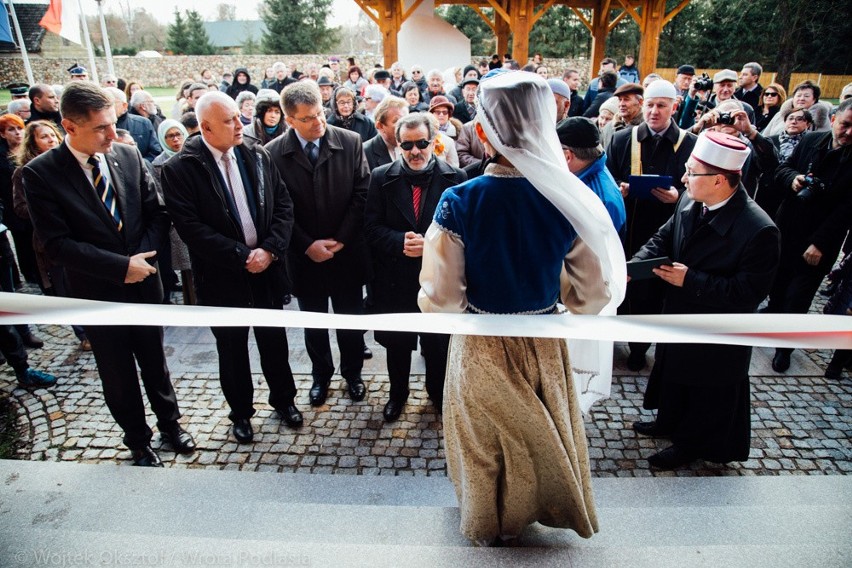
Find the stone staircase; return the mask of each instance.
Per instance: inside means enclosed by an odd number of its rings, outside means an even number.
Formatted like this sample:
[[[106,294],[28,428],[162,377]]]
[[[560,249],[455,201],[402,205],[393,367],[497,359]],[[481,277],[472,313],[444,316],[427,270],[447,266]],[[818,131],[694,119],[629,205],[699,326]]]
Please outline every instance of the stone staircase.
[[[69,463],[0,461],[0,566],[306,566],[423,567],[496,566],[619,567],[850,567],[852,560],[852,478],[848,476],[712,477],[690,478],[594,478],[601,532],[590,540],[579,539],[573,532],[532,525],[513,548],[476,548],[458,533],[459,515],[453,488],[448,478],[263,473],[190,469],[150,469]]]

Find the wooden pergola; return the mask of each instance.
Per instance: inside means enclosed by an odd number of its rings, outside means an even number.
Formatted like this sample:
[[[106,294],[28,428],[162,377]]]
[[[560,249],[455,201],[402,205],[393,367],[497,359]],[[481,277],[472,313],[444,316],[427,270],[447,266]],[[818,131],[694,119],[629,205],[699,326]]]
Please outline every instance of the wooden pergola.
[[[550,7],[559,4],[568,6],[592,34],[591,73],[595,74],[605,54],[607,36],[621,20],[628,16],[634,19],[640,28],[641,38],[638,59],[641,75],[652,73],[656,67],[659,48],[659,40],[663,27],[683,9],[687,6],[690,0],[682,0],[670,12],[666,13],[666,0],[436,0],[436,4],[457,4],[469,6],[487,23],[497,38],[497,52],[502,54],[508,52],[509,36],[513,35],[512,57],[523,65],[529,58],[529,35],[533,26]],[[397,36],[404,21],[419,7],[423,0],[416,0],[405,10],[403,0],[354,0],[382,31],[384,60],[386,65],[398,59],[398,45]],[[493,8],[493,18],[486,14],[483,8]],[[590,10],[589,17],[580,10]],[[612,12],[617,12],[614,18],[610,18]]]

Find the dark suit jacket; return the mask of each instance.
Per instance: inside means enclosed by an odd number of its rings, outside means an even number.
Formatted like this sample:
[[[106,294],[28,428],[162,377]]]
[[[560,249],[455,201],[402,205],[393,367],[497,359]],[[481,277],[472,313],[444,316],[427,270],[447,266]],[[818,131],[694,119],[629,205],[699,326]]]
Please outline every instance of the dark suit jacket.
[[[420,288],[419,277],[422,259],[403,255],[404,234],[409,231],[425,235],[443,191],[466,181],[467,177],[463,171],[437,158],[428,187],[422,188],[419,220],[415,219],[412,196],[412,185],[405,173],[399,160],[378,168],[372,173],[365,212],[365,234],[370,246],[375,270],[375,277],[372,285],[374,306],[379,313],[408,312],[418,312],[417,297]]]
[[[749,105],[754,109],[758,109],[760,97],[763,91],[763,87],[758,83],[755,89],[747,93],[740,87],[736,89],[733,96],[737,99]]]
[[[163,164],[161,176],[165,201],[178,233],[189,249],[199,299],[202,304],[235,307],[278,307],[288,289],[284,259],[290,240],[293,220],[292,205],[287,189],[265,149],[247,138],[234,149],[257,233],[257,248],[262,248],[280,258],[259,274],[249,273],[244,267],[250,251],[236,213],[236,206],[217,165],[200,136],[187,140],[182,151]]]
[[[320,143],[318,159],[315,166],[311,165],[293,129],[269,143],[266,147],[284,179],[293,201],[295,221],[291,243],[287,253],[288,267],[293,279],[294,295],[315,294],[327,294],[334,290],[363,285],[369,280],[371,273],[368,250],[364,239],[363,216],[370,173],[360,136],[356,133],[329,125]],[[316,240],[330,238],[344,244],[344,248],[328,261],[315,263],[305,254],[308,247]]]
[[[364,151],[371,172],[381,165],[389,164],[393,161],[387,149],[386,143],[379,133],[364,144]]]
[[[147,251],[158,251],[165,241],[170,222],[163,206],[159,203],[154,183],[148,174],[141,156],[136,148],[113,143],[111,153],[106,155],[111,182],[116,194],[123,227],[121,233],[65,142],[64,143],[30,161],[23,169],[23,182],[31,220],[50,260],[65,267],[72,296],[87,299],[123,302],[161,303],[163,295],[160,279],[152,275],[137,284],[124,284],[130,256]],[[147,259],[152,265],[156,259]]]
[[[463,125],[472,121],[473,118],[468,111],[463,99],[460,99],[458,103],[455,105],[452,116],[460,121]]]
[[[666,256],[687,266],[688,270],[682,288],[666,284],[665,313],[682,314],[705,313],[753,313],[768,293],[779,262],[780,248],[779,231],[765,212],[749,196],[741,185],[730,201],[715,214],[710,221],[698,225],[699,206],[685,192],[679,199],[675,213],[635,255],[633,259],[648,259]],[[747,380],[751,348],[720,345],[688,344],[673,344],[664,347],[665,358],[653,369],[652,380],[659,378],[682,384],[706,385]]]

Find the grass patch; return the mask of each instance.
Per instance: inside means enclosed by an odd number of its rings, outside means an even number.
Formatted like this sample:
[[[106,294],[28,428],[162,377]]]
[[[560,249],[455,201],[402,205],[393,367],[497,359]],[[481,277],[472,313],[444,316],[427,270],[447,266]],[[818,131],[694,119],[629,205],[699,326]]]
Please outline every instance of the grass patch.
[[[21,442],[21,433],[17,423],[16,408],[7,395],[0,398],[0,459],[15,459],[17,450]]]

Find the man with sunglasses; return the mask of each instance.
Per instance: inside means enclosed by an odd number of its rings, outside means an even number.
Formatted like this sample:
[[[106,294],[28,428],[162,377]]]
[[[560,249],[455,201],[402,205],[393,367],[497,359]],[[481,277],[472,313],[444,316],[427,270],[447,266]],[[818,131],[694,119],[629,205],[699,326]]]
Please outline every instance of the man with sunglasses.
[[[282,93],[282,105],[290,130],[266,145],[292,196],[295,223],[287,258],[299,307],[303,311],[327,313],[330,300],[336,314],[359,314],[363,312],[362,289],[371,275],[368,247],[364,238],[363,216],[370,173],[360,134],[327,124],[318,86],[310,82],[301,82],[287,86]],[[309,391],[312,406],[323,406],[335,369],[327,329],[305,329],[305,344],[312,363],[313,385]],[[337,340],[340,352],[340,372],[346,382],[349,396],[355,403],[366,398],[366,388],[361,377],[364,355],[363,331],[337,329]]]
[[[365,230],[374,263],[373,300],[375,310],[380,313],[418,312],[417,298],[420,287],[419,280],[423,250],[423,237],[431,222],[438,202],[444,190],[468,179],[464,172],[435,157],[433,153],[436,131],[427,114],[416,113],[400,119],[395,128],[395,135],[401,150],[400,158],[373,171],[365,211]],[[426,367],[426,391],[439,413],[441,409],[449,336],[441,334],[375,331],[376,340],[387,349],[387,361],[391,395],[382,412],[386,421],[392,422],[398,419],[404,408],[409,394],[409,379],[412,351],[416,349],[419,336]]]

